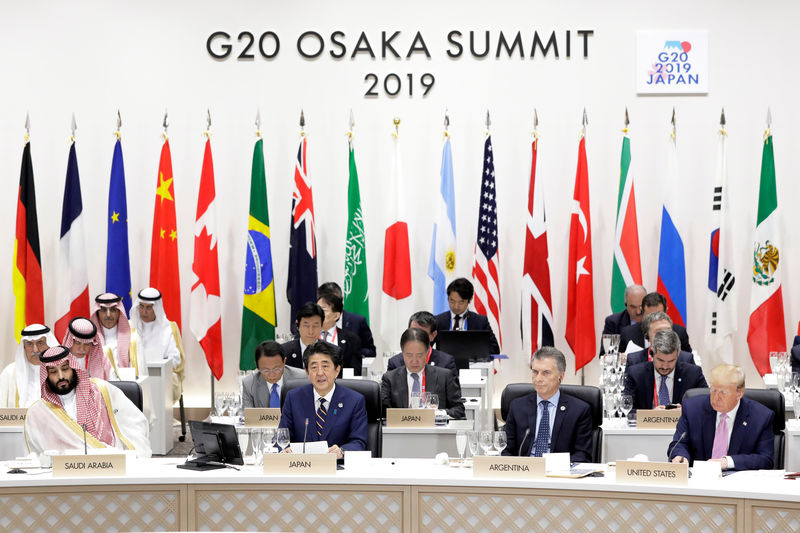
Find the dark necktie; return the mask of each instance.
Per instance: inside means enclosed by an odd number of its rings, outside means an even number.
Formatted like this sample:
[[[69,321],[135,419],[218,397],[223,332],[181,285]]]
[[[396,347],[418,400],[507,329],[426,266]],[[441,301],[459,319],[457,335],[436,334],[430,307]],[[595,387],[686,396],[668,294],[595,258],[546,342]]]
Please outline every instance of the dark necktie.
[[[539,404],[539,408],[541,412],[541,417],[534,445],[534,451],[532,455],[536,457],[541,457],[543,453],[549,453],[550,449],[549,406],[550,402],[546,400],[542,400]]]
[[[272,390],[270,395],[269,408],[280,408],[280,400],[279,387],[278,382],[272,385]]]
[[[320,398],[320,406],[317,411],[316,415],[317,435],[320,441],[322,437],[322,433],[324,428],[327,411],[325,407],[326,398]]]
[[[461,330],[461,326],[460,322],[462,318],[460,315],[455,315],[454,318],[454,323],[453,330],[457,331]]]
[[[666,405],[670,403],[670,399],[669,392],[667,386],[667,376],[661,374],[661,382],[659,387],[658,396],[658,401],[660,405]]]

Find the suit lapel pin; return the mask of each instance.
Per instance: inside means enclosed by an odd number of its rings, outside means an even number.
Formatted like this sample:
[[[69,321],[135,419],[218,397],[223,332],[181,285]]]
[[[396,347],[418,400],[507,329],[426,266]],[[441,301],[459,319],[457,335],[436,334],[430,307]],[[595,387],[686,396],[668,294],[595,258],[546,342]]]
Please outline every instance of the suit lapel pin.
[[[744,421],[743,424],[743,426],[747,426],[747,421]]]
[[[297,356],[296,352],[295,354],[294,352],[292,355],[293,358],[296,358]]]
[[[566,408],[563,404],[561,407],[560,405],[560,410],[563,411],[567,410],[566,409]]]
[[[333,412],[334,415],[338,414],[337,413],[337,409],[334,409]]]
[[[343,404],[341,402],[338,404],[338,408],[343,408]]]

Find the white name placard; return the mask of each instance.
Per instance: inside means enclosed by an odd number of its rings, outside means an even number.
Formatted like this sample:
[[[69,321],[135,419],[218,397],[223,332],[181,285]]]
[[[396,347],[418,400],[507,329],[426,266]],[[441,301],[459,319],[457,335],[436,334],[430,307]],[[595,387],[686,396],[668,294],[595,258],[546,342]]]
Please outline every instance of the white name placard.
[[[630,461],[616,461],[616,481],[627,483],[681,485],[688,485],[688,463],[682,463],[650,462]]]
[[[24,426],[27,410],[26,408],[2,408],[0,411],[0,426]]]
[[[434,427],[435,423],[435,409],[416,409],[394,408],[390,408],[386,410],[387,423],[387,427]]]
[[[265,454],[263,457],[264,474],[271,475],[336,475],[336,454],[311,454],[289,453],[278,453],[276,454]]]
[[[67,455],[56,455],[52,456],[53,477],[73,477],[77,476],[84,477],[123,476],[126,474],[126,455],[122,453],[116,454]]]
[[[477,456],[473,458],[473,476],[478,477],[514,479],[540,479],[545,478],[546,474],[545,467],[545,459],[541,457],[488,456]]]
[[[638,429],[675,429],[682,412],[680,409],[659,409],[643,410],[639,409],[636,414]]]
[[[252,427],[262,427],[273,428],[278,427],[279,421],[280,423],[281,412],[280,408],[245,408],[245,426]]]

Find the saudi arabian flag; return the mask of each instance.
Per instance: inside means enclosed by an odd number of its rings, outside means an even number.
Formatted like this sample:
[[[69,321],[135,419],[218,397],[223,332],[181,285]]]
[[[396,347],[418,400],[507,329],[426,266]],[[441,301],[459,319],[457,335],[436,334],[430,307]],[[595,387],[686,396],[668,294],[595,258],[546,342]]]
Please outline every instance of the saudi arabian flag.
[[[345,255],[344,296],[344,310],[364,316],[369,324],[368,276],[366,258],[365,232],[363,214],[361,205],[358,178],[352,141],[349,145],[349,175],[348,198],[348,218]]]
[[[271,246],[263,147],[263,142],[260,138],[255,145],[252,163],[249,221],[248,225],[241,341],[240,362],[239,366],[241,370],[255,369],[254,354],[256,348],[263,340],[275,340],[276,316],[274,282],[271,254]]]
[[[614,253],[611,294],[611,306],[612,312],[618,312],[625,309],[625,288],[631,285],[642,285],[642,280],[637,218],[633,175],[631,171],[631,148],[630,139],[626,134],[623,138],[621,158]]]
[[[747,341],[751,357],[756,368],[762,376],[770,372],[769,355],[771,351],[786,351],[785,327],[781,283],[782,263],[784,259],[781,254],[782,242],[779,231],[775,165],[771,134],[768,128],[765,134],[762,157],[756,230],[754,239],[750,313]]]

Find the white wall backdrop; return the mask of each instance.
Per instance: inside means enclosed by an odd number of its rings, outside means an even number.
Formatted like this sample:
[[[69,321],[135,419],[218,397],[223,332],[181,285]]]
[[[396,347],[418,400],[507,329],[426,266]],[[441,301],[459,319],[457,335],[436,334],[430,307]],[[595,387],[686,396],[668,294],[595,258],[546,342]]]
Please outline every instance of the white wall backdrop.
[[[519,337],[519,302],[533,109],[539,110],[541,136],[538,177],[545,182],[556,343],[574,361],[564,340],[568,228],[582,109],[589,114],[587,141],[593,229],[596,332],[608,312],[622,123],[625,107],[629,109],[644,279],[647,288],[655,289],[662,194],[676,187],[684,201],[676,215],[685,228],[689,330],[694,345],[701,353],[716,138],[720,108],[726,107],[729,137],[729,180],[739,263],[735,271],[746,293],[740,298],[735,360],[745,367],[750,384],[761,384],[746,348],[751,259],[763,130],[768,106],[772,109],[781,222],[786,237],[780,256],[790,272],[797,272],[800,244],[790,229],[799,193],[797,74],[793,42],[800,5],[790,1],[759,3],[676,0],[667,4],[631,0],[554,2],[461,0],[378,2],[365,0],[286,2],[93,1],[65,3],[34,1],[4,4],[0,21],[0,173],[4,189],[0,209],[0,325],[6,339],[1,363],[13,360],[13,299],[11,275],[16,202],[26,111],[30,111],[47,323],[54,323],[57,279],[57,248],[71,114],[78,118],[77,149],[84,199],[91,295],[104,290],[107,194],[117,108],[122,116],[134,292],[148,283],[151,227],[163,113],[168,108],[178,215],[184,334],[188,355],[186,390],[188,406],[209,405],[209,374],[202,352],[188,328],[193,226],[202,159],[206,108],[211,110],[218,208],[225,370],[220,388],[232,390],[238,365],[247,207],[256,109],[262,117],[280,332],[289,330],[288,304],[285,299],[289,216],[300,108],[305,110],[309,142],[308,165],[314,188],[320,279],[342,281],[346,216],[348,115],[352,108],[356,119],[356,153],[366,225],[373,331],[377,331],[384,222],[385,186],[391,160],[392,117],[400,117],[408,195],[415,308],[426,309],[432,304],[432,284],[426,273],[440,163],[444,110],[450,111],[456,185],[459,274],[469,276],[476,231],[485,112],[491,109],[499,212],[504,350],[511,356],[498,373],[500,384],[529,379]],[[636,29],[709,29],[710,93],[702,96],[638,97],[634,88]],[[521,31],[528,50],[536,29],[545,36],[558,31],[562,58],[448,58],[446,36],[450,30],[506,33]],[[273,61],[215,61],[205,51],[206,38],[217,29],[230,33],[275,31],[281,38],[281,51]],[[435,74],[436,84],[426,98],[417,85],[413,96],[365,98],[365,74]],[[418,54],[410,59],[349,57],[362,30],[378,51],[382,32],[403,31],[394,42],[404,56],[416,31],[422,32],[432,58]],[[305,30],[346,32],[347,59],[302,59],[294,48],[297,36]],[[677,109],[680,182],[666,183],[667,138],[672,107]],[[795,275],[783,279],[787,337],[793,334],[800,316]],[[576,30],[591,30],[588,59],[582,57]],[[572,29],[572,57],[564,58],[563,34]],[[596,381],[597,361],[586,367],[586,382]],[[580,380],[569,367],[568,381]]]

